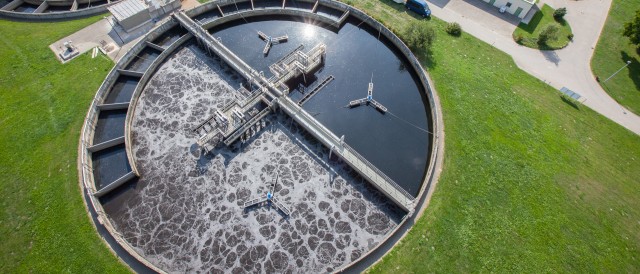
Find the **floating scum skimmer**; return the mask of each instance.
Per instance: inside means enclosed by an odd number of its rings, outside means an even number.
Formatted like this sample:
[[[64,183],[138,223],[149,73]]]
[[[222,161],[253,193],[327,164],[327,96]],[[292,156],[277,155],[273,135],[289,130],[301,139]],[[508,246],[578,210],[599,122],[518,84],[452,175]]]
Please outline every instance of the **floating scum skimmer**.
[[[262,53],[267,56],[272,46],[273,45],[282,43],[287,42],[288,38],[288,34],[287,36],[286,34],[282,36],[276,37],[269,36],[264,33],[260,31],[258,31],[258,36],[266,43]]]
[[[368,105],[372,106],[377,110],[384,114],[389,110],[384,106],[375,100],[373,98],[373,84],[372,80],[371,80],[368,86],[367,97],[351,101],[350,100],[349,107],[349,108],[353,108],[364,105]]]
[[[291,211],[275,197],[275,188],[277,184],[278,180],[278,176],[277,174],[274,180],[270,185],[270,187],[267,193],[257,198],[252,199],[245,202],[243,206],[245,211],[251,207],[260,206],[270,206],[275,208],[281,212],[288,217],[291,213]]]

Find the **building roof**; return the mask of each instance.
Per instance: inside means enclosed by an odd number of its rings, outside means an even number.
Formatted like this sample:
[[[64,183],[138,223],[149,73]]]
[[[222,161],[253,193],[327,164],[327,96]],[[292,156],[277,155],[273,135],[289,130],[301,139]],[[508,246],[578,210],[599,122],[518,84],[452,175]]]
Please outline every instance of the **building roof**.
[[[148,5],[140,0],[125,0],[117,4],[108,7],[108,9],[118,21],[121,21],[132,16],[148,9]]]

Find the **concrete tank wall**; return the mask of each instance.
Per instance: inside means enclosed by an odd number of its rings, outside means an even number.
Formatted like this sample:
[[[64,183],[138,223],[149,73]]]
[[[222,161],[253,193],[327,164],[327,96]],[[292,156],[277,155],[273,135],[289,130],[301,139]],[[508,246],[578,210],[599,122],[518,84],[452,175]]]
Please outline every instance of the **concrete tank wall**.
[[[401,52],[403,53],[420,79],[431,109],[431,130],[437,134],[432,137],[432,146],[429,166],[419,194],[417,198],[422,200],[431,189],[437,178],[434,168],[437,161],[440,138],[439,111],[439,106],[434,98],[435,94],[430,85],[429,79],[418,60],[409,49],[396,35],[381,24],[363,12],[340,2],[329,0],[319,0],[321,5],[343,11],[349,11],[350,15],[369,24],[373,28],[380,29],[381,33]],[[110,86],[118,75],[117,69],[123,67],[132,60],[133,56],[145,46],[147,41],[151,41],[171,27],[175,26],[176,22],[169,20],[155,29],[125,55],[109,74],[100,88],[85,122],[85,130],[94,118],[95,105],[103,99]],[[391,232],[381,244],[349,265],[337,272],[355,270],[360,262],[369,265],[370,261],[365,259],[371,255],[371,260],[382,255],[376,254],[380,246],[387,245],[387,239],[391,247],[406,230],[398,228],[413,225],[405,218],[395,231]],[[240,13],[245,16],[249,14],[283,14],[310,17],[320,16],[323,22],[331,24],[336,20],[313,13],[309,10],[273,9],[267,9],[260,11],[244,11]],[[192,17],[216,9],[218,5],[233,4],[234,0],[222,0],[205,4],[188,11],[187,14]],[[125,126],[125,136],[128,155],[132,168],[136,173],[135,162],[131,157],[130,146],[129,125],[131,118],[132,109],[129,109]],[[134,106],[146,82],[156,68],[153,64],[143,76],[144,80],[137,88],[131,101]],[[158,64],[174,50],[176,45],[180,44],[190,38],[186,36],[171,47],[164,51],[154,64]],[[120,242],[134,256],[157,271],[159,270],[142,258],[124,242]],[[80,165],[79,169],[83,171],[85,187],[92,185],[85,182],[92,179],[91,174]],[[229,15],[206,24],[210,26],[229,20],[237,16]],[[103,212],[100,203],[94,199],[90,200],[91,204],[96,207],[98,212]],[[88,141],[84,146],[90,144],[90,132],[85,132],[82,139]],[[109,231],[113,234],[118,235],[108,222],[108,218],[104,218],[107,222]],[[86,158],[86,152],[82,151],[81,158],[85,158],[85,163],[91,160]],[[379,251],[384,253],[386,247]],[[315,1],[302,1],[315,3]]]
[[[68,20],[83,17],[85,17],[108,12],[107,9],[108,6],[118,3],[119,2],[112,2],[109,4],[83,9],[81,9],[74,11],[68,11],[49,13],[26,13],[16,12],[12,11],[0,10],[0,18],[4,18],[17,20],[28,21],[45,21],[64,20]],[[41,1],[39,1],[37,5],[40,5]]]

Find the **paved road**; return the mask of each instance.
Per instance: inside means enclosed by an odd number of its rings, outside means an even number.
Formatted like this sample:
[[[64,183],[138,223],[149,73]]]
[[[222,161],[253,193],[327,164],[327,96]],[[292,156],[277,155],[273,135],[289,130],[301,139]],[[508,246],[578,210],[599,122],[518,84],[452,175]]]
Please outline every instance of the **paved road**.
[[[590,60],[608,13],[612,0],[573,1],[561,0],[543,0],[537,5],[541,6],[546,3],[555,8],[567,7],[568,13],[565,18],[570,24],[575,36],[573,42],[563,49],[555,51],[540,51],[520,46],[513,41],[511,34],[516,27],[518,22],[514,17],[497,13],[497,8],[493,8],[480,0],[428,0],[434,16],[449,22],[458,22],[462,27],[464,31],[492,45],[510,55],[521,69],[558,89],[566,87],[582,95],[586,100],[584,104],[608,118],[637,134],[640,135],[640,117],[625,109],[609,96],[596,81],[590,69]],[[619,63],[621,68],[624,64],[623,60],[610,60]],[[609,75],[599,77],[606,79]],[[616,77],[623,77],[622,74]]]

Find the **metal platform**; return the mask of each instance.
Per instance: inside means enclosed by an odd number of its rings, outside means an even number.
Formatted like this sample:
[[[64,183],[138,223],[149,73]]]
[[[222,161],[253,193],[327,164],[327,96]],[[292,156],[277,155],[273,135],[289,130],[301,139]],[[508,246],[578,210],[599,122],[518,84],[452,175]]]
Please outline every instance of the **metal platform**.
[[[288,41],[288,35],[285,35],[277,37],[272,37],[267,35],[260,31],[256,31],[258,32],[258,36],[265,42],[265,46],[263,50],[263,54],[266,55],[268,54],[272,46],[278,44],[283,43]]]
[[[383,114],[387,112],[388,110],[387,108],[375,100],[373,98],[373,84],[371,81],[368,86],[368,94],[366,98],[359,99],[351,101],[350,102],[348,106],[352,108],[364,105],[370,105],[372,106]]]

